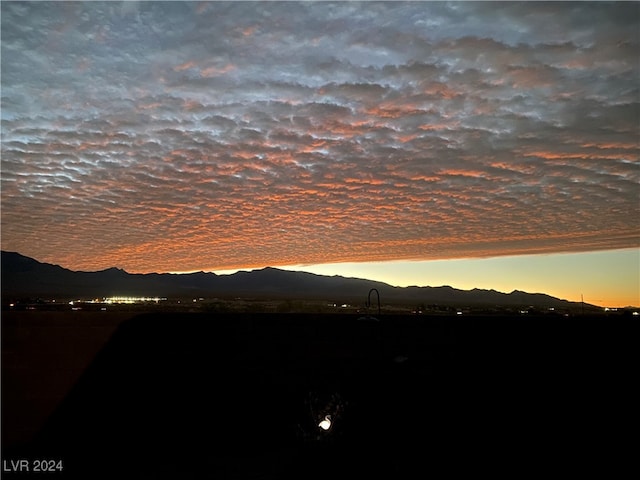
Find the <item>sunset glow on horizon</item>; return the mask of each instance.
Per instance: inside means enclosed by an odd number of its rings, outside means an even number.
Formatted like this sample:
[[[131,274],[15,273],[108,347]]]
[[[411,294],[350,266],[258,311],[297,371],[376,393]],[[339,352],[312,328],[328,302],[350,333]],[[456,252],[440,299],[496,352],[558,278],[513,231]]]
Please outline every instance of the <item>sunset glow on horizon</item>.
[[[1,248],[75,270],[94,271],[116,266],[132,273],[240,270],[269,266],[375,279],[395,285],[418,284],[538,292],[599,305],[638,305],[640,268],[640,2],[535,2],[2,2]]]
[[[276,267],[285,270],[306,272],[320,275],[367,279],[382,282],[396,287],[425,286],[435,287],[446,286],[466,290],[477,288],[508,293],[517,290],[533,293],[544,293],[558,298],[576,302],[584,301],[590,304],[606,307],[640,306],[640,249],[616,250],[579,253],[562,253],[482,258],[471,258],[413,261],[347,262],[313,265],[281,265]],[[249,271],[267,267],[266,266],[223,270],[207,268],[195,271],[169,272],[179,274],[187,274],[202,271],[225,275],[230,275],[240,271]]]

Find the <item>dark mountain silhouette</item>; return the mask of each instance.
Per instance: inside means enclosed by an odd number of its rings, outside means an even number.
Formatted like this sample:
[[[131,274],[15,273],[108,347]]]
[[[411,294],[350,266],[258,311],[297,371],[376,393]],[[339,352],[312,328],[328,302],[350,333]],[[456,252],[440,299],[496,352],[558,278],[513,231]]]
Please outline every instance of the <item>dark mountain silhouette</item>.
[[[431,287],[395,287],[382,282],[338,276],[326,276],[303,272],[293,272],[270,267],[252,271],[242,271],[229,275],[200,272],[187,274],[131,274],[121,269],[114,268],[93,272],[74,271],[55,265],[43,263],[15,252],[1,251],[2,295],[5,299],[9,297],[102,297],[119,295],[144,296],[237,296],[347,300],[361,302],[372,287],[377,289],[383,301],[404,301],[428,304],[515,306],[522,305],[538,307],[575,308],[577,303],[538,293],[533,294],[515,290],[509,294],[485,289],[461,290],[449,286]]]

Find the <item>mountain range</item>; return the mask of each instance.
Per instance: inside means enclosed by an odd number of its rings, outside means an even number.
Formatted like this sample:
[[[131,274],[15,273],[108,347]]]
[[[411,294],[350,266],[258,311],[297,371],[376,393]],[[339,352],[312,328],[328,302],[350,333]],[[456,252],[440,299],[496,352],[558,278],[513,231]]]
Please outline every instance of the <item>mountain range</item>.
[[[289,271],[270,267],[251,271],[241,271],[229,275],[201,272],[185,274],[156,273],[144,274],[132,274],[117,268],[91,272],[73,271],[57,265],[43,263],[15,252],[1,251],[1,289],[3,300],[22,297],[97,298],[122,295],[127,296],[187,297],[192,296],[214,297],[233,296],[244,297],[346,300],[362,303],[372,288],[377,289],[382,302],[405,302],[447,305],[530,306],[541,308],[575,309],[579,304],[540,293],[529,293],[516,290],[508,293],[482,289],[462,290],[448,286],[428,287],[398,287],[372,280]]]

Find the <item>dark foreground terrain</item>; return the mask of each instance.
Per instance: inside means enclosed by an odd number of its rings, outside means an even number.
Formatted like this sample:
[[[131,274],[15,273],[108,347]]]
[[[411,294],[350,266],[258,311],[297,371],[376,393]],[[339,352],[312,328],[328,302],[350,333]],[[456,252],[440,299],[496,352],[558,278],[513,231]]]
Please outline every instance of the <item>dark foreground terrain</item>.
[[[452,477],[484,475],[516,478],[533,473],[546,476],[572,476],[585,471],[615,476],[630,458],[632,444],[627,434],[636,435],[631,411],[636,379],[634,337],[629,320],[603,317],[442,317],[285,314],[230,314],[156,313],[136,316],[115,326],[114,320],[76,326],[87,334],[65,339],[69,351],[66,363],[90,364],[84,372],[71,375],[73,386],[33,435],[16,435],[21,410],[18,385],[7,385],[6,379],[16,382],[20,369],[5,352],[6,344],[20,329],[13,323],[9,332],[3,318],[3,478],[213,478],[217,479],[400,478]],[[318,426],[325,417],[332,421],[328,431]],[[67,389],[44,381],[41,389]],[[110,339],[103,348],[91,335]],[[53,471],[33,472],[35,466]]]

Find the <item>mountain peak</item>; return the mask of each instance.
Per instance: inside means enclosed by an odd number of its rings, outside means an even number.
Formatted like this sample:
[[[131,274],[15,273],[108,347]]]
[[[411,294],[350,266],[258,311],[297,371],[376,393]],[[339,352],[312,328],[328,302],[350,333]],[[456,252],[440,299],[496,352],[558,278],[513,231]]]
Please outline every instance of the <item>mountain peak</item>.
[[[111,267],[106,269],[95,272],[96,273],[116,274],[129,274],[125,270],[117,267]]]
[[[541,307],[568,308],[576,304],[543,294],[530,294],[515,289],[509,294],[484,289],[462,290],[450,286],[432,287],[395,287],[382,282],[358,278],[350,278],[337,275],[329,276],[300,271],[291,271],[269,266],[251,271],[240,271],[230,275],[217,275],[213,273],[179,274],[130,274],[120,268],[114,267],[96,272],[80,272],[68,270],[60,266],[42,263],[18,253],[2,251],[2,278],[3,296],[85,296],[96,297],[114,295],[173,296],[193,295],[215,297],[230,295],[326,300],[344,299],[350,302],[363,302],[372,287],[378,289],[382,303],[471,305],[500,306],[535,305]]]

